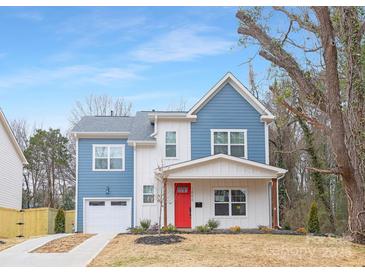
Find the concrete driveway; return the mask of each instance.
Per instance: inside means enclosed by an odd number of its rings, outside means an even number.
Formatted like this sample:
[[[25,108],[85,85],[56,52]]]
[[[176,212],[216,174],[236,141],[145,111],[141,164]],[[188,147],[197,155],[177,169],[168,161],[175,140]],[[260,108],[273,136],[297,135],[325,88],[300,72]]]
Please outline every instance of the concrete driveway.
[[[69,234],[56,234],[28,240],[10,248],[0,252],[0,267],[7,267],[11,266],[20,267],[39,267],[46,266],[44,267],[77,266],[87,266],[90,261],[105,247],[110,240],[114,238],[115,234],[98,234],[88,239],[68,253],[28,253],[31,251],[39,247],[52,240],[63,237]]]

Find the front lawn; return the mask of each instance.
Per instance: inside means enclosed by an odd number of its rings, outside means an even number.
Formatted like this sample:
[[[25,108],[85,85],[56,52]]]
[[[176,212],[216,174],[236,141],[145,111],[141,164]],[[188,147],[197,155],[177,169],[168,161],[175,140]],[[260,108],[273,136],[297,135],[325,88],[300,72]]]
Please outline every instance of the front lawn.
[[[119,235],[113,239],[95,259],[91,262],[90,266],[365,266],[365,246],[357,245],[341,239],[307,236],[269,235],[271,234],[257,235],[242,234],[232,235],[214,235],[182,234],[186,239],[180,243],[165,245],[154,245],[136,244],[135,240],[142,236],[134,235]]]

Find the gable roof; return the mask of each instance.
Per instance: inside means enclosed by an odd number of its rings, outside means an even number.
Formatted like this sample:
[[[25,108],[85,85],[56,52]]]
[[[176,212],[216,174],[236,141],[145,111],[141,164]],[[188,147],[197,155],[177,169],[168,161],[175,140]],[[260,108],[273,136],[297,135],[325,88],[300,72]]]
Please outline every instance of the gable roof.
[[[14,147],[19,157],[24,165],[28,163],[24,155],[22,150],[19,145],[11,128],[1,108],[0,109],[0,122],[3,126],[5,130],[5,131],[8,135],[10,140]]]
[[[230,177],[243,178],[276,178],[285,174],[287,170],[245,159],[223,154],[219,154],[188,161],[182,162],[166,166],[162,169],[168,177],[173,178],[181,177],[194,178],[194,177],[201,178],[205,177],[210,178],[215,177],[215,171],[217,171],[218,176],[226,178]],[[233,168],[226,170],[227,174],[226,175],[221,167],[225,162]]]
[[[218,82],[198,101],[189,111],[187,115],[194,115],[210,101],[224,86],[228,83],[233,86],[233,88],[257,110],[261,115],[261,121],[271,122],[275,117],[255,96],[253,96],[251,92],[231,73],[229,72]]]

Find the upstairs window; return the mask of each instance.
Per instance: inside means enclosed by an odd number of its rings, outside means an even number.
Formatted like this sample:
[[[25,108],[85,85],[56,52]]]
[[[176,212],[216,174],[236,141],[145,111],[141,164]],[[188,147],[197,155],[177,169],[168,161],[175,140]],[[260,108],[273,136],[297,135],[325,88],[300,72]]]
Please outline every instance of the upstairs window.
[[[177,149],[176,135],[176,131],[167,131],[165,134],[165,158],[176,158],[177,156]]]
[[[125,145],[93,145],[93,171],[124,171],[124,165]]]
[[[212,145],[211,150],[212,155],[219,154],[225,154],[237,157],[243,158],[247,158],[247,130],[243,129],[212,129],[211,132],[211,141]]]

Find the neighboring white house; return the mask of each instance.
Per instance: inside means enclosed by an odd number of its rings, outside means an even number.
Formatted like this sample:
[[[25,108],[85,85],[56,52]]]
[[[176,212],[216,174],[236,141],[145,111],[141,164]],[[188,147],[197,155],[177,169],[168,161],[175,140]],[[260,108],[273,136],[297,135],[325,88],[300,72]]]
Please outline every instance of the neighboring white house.
[[[22,193],[23,171],[23,165],[28,163],[18,143],[2,110],[0,108],[0,207],[16,209],[21,209],[22,205]]]

